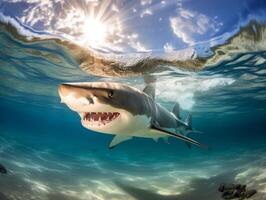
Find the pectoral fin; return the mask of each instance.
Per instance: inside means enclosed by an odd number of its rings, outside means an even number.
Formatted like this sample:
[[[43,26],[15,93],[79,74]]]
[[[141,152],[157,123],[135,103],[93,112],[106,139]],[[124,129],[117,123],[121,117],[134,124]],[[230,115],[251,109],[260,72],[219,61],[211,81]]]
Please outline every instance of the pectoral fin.
[[[123,135],[115,135],[110,144],[109,143],[109,148],[112,149],[113,148],[118,144],[127,140],[131,139],[132,137],[133,136],[129,136],[125,135],[127,136]]]
[[[192,139],[181,134],[172,132],[164,129],[155,125],[153,125],[152,124],[151,129],[153,129],[160,132],[160,133],[164,134],[177,138],[186,142],[190,144],[193,144],[200,147],[206,148],[206,146]]]

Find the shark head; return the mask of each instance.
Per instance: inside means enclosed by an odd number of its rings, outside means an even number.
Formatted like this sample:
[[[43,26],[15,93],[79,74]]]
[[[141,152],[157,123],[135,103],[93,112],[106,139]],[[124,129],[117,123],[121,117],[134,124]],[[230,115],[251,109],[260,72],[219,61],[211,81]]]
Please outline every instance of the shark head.
[[[82,125],[86,128],[94,131],[113,134],[121,132],[126,133],[130,133],[138,127],[138,129],[148,127],[151,113],[147,107],[148,96],[138,89],[125,85],[117,83],[103,82],[85,82],[83,83],[71,83],[61,84],[58,89],[58,92],[62,103],[64,103],[72,110],[76,112],[80,115]]]

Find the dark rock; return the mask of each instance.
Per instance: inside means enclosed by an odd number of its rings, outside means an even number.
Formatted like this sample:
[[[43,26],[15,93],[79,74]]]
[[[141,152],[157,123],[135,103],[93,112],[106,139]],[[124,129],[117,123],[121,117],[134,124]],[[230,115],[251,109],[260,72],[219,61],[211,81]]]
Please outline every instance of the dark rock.
[[[225,184],[221,184],[218,189],[219,192],[224,192],[224,188]]]
[[[234,190],[233,193],[234,198],[238,198],[241,197],[242,193],[240,190]]]
[[[246,189],[246,185],[236,184],[225,184],[224,186],[224,190],[241,190],[242,191]]]
[[[226,190],[228,191],[224,191],[222,195],[222,198],[227,199],[234,199],[235,198],[234,195],[234,191],[232,190]]]
[[[222,198],[225,199],[234,199],[243,200],[247,198],[249,198],[254,195],[257,191],[255,190],[246,190],[246,185],[236,184],[221,184],[218,189],[218,191],[222,192]]]
[[[236,188],[237,190],[242,188],[242,185],[240,184],[236,184],[235,186],[235,190]]]
[[[242,191],[246,191],[246,185],[240,185],[240,187],[238,189]]]
[[[250,197],[257,193],[257,191],[253,189],[254,190],[247,190],[245,194],[246,199],[247,198],[251,198]]]
[[[0,165],[0,173],[5,174],[7,173],[7,171],[5,167],[1,164]]]

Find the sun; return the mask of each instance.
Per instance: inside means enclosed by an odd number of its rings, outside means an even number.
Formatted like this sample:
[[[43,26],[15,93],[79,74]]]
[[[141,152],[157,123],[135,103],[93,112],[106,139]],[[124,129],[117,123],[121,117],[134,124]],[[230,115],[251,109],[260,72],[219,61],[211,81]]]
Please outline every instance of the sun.
[[[107,35],[107,27],[104,23],[97,19],[92,17],[89,17],[85,19],[83,31],[84,34],[87,42],[91,45],[94,46],[98,46],[104,43],[106,39]]]

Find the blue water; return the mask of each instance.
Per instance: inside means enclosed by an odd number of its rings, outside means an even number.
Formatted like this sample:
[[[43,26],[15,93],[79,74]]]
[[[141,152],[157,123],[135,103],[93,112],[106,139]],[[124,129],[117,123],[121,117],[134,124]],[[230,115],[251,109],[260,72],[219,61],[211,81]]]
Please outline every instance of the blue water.
[[[257,189],[258,193],[249,199],[260,200],[266,199],[266,53],[264,44],[265,40],[265,24],[260,24],[260,39],[252,41],[251,48],[243,48],[249,45],[248,37],[243,40],[247,42],[238,46],[240,50],[233,52],[225,44],[237,45],[232,40],[217,48],[224,53],[213,52],[218,61],[212,62],[210,57],[201,70],[189,70],[182,66],[176,67],[175,62],[165,63],[164,70],[158,69],[149,73],[156,78],[156,101],[171,111],[176,101],[181,105],[181,115],[184,119],[190,111],[193,116],[193,127],[203,133],[190,135],[194,139],[208,145],[211,149],[203,149],[196,147],[189,149],[183,142],[171,137],[169,145],[160,139],[157,143],[150,139],[136,138],[122,143],[112,150],[108,148],[112,136],[89,131],[81,126],[79,116],[61,103],[57,91],[59,84],[66,82],[97,81],[111,81],[129,84],[140,89],[146,87],[142,75],[104,77],[91,74],[79,66],[81,61],[77,59],[71,48],[53,39],[47,40],[38,38],[34,41],[29,41],[22,35],[9,28],[19,29],[12,24],[8,29],[5,23],[0,23],[0,30],[0,157],[0,162],[8,169],[8,174],[0,176],[0,199],[22,199],[39,199],[58,200],[62,199],[83,200],[117,199],[158,200],[221,200],[221,194],[216,190],[221,183],[242,183],[253,189]],[[147,56],[146,63],[152,62]]]

